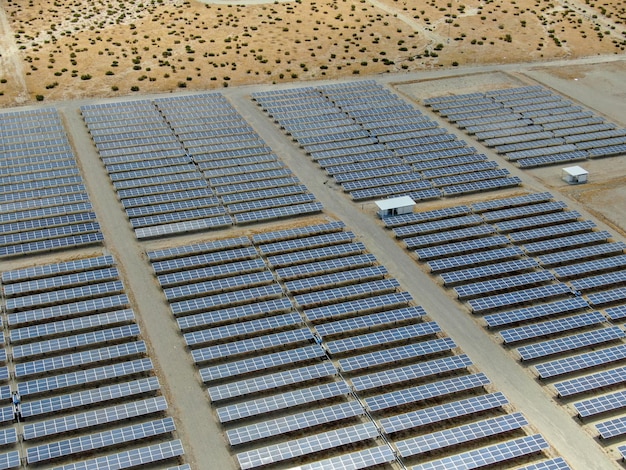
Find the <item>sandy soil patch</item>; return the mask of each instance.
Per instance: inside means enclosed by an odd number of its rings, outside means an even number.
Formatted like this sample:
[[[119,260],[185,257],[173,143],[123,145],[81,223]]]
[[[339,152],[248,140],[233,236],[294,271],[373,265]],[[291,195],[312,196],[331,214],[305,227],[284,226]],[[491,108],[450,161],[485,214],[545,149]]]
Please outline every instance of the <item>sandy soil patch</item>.
[[[6,14],[6,28],[0,27],[1,61],[15,65],[0,69],[0,106],[12,106],[28,101],[117,96],[139,93],[172,91],[182,88],[195,90],[214,89],[243,84],[263,84],[420,70],[471,64],[537,61],[549,59],[620,53],[625,47],[623,2],[614,1],[595,7],[585,4],[523,0],[513,3],[504,0],[455,2],[421,2],[418,6],[410,0],[301,0],[247,4],[226,0],[221,3],[206,3],[195,0],[116,0],[105,4],[94,0],[83,2],[36,0],[0,0],[0,7]]]

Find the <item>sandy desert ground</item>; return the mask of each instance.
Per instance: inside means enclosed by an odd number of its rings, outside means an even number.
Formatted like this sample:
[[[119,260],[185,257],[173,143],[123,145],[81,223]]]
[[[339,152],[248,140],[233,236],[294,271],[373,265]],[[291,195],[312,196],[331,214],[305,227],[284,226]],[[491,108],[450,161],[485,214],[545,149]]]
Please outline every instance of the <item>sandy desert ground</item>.
[[[623,53],[626,46],[626,2],[613,0],[601,3],[581,0],[461,0],[416,2],[409,0],[299,0],[280,2],[209,0],[73,0],[0,0],[0,106],[5,107],[34,102],[98,96],[121,96],[136,93],[173,91],[179,89],[216,89],[234,85],[282,83],[296,81],[418,71],[478,64],[530,62]]]

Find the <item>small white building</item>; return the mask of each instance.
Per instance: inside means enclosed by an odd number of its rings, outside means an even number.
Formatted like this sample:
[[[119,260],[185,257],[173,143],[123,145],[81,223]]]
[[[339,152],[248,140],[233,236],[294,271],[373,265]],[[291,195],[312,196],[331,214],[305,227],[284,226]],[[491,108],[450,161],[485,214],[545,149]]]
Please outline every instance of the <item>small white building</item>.
[[[389,217],[404,214],[412,213],[416,202],[409,196],[397,197],[375,201],[375,203],[378,208],[377,215],[381,218]]]
[[[577,184],[586,183],[588,180],[588,172],[580,166],[574,166],[570,167],[562,168],[562,179],[570,184]]]

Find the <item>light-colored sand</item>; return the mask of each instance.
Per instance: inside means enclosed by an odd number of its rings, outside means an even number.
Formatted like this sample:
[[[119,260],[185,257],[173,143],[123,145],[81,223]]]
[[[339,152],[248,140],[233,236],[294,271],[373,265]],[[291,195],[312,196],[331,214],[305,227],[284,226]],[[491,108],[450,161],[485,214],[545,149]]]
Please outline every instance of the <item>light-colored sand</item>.
[[[519,0],[513,4],[507,0],[452,2],[420,2],[419,6],[408,0],[299,0],[291,2],[233,1],[221,0],[217,3],[193,0],[113,1],[105,5],[94,0],[83,2],[36,0],[0,0],[0,9],[6,13],[6,23],[0,22],[1,67],[0,106],[12,106],[40,98],[46,101],[98,96],[122,96],[137,93],[175,91],[183,87],[196,90],[248,84],[276,83],[426,70],[480,64],[525,62],[623,53],[625,47],[623,2],[613,1],[593,6],[577,1],[536,2],[532,0]]]

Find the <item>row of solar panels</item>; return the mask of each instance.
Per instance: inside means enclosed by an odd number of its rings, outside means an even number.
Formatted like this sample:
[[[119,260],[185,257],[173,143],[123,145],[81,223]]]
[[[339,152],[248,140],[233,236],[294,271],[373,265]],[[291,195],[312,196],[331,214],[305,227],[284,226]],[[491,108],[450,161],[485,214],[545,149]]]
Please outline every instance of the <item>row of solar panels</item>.
[[[138,238],[148,238],[175,233],[254,222],[321,211],[321,205],[278,159],[224,97],[218,94],[203,94],[190,99],[186,97],[169,98],[120,104],[115,107],[106,105],[82,107],[83,116]]]
[[[39,110],[4,113],[0,115],[2,134],[0,146],[0,173],[3,179],[0,189],[0,258],[88,245],[102,242],[102,234],[89,200],[73,153],[58,113],[52,109],[46,108]]]
[[[626,129],[620,129],[589,111],[577,106],[542,87],[530,90],[523,88],[504,89],[499,95],[459,95],[441,100],[431,99],[424,102],[449,120],[504,156],[509,160],[514,161],[522,168],[527,168],[602,157],[626,154]]]
[[[340,221],[236,238],[147,253],[186,341],[240,468],[254,468],[297,461],[300,468],[371,467],[399,460],[405,465],[443,465],[447,468],[460,468],[474,458],[505,464],[525,455],[542,465],[554,463],[569,469],[562,459],[546,460],[541,451],[549,446],[539,435],[526,435],[524,416],[509,412],[506,398],[500,393],[488,393],[484,388],[490,381],[483,374],[470,372],[471,362],[467,356],[456,353],[456,344],[433,322],[427,320],[423,308],[412,306],[412,299],[387,272]],[[523,453],[514,450],[524,442],[530,446]],[[437,460],[432,460],[429,451],[443,452]],[[459,453],[457,445],[473,450]],[[261,281],[264,291],[254,284]]]
[[[625,244],[611,241],[609,232],[595,230],[595,223],[580,220],[580,214],[566,210],[564,203],[553,201],[550,193],[533,193],[526,195],[394,217],[386,220],[386,225],[422,260],[427,262],[433,273],[438,273],[446,286],[450,286],[475,314],[480,314],[488,327],[498,333],[504,344],[513,346],[522,361],[530,361],[541,379],[549,380],[559,397],[592,396],[573,405],[581,418],[602,420],[602,413],[609,411],[619,413],[623,411],[622,388],[626,380],[623,367],[614,368],[626,355],[623,326],[613,324],[626,318],[626,291],[622,286],[626,277]],[[625,418],[620,417],[596,423],[598,434],[605,439],[623,439],[626,434]]]
[[[486,157],[475,155],[476,151],[457,139],[411,106],[380,86],[371,82],[360,85],[356,91],[341,88],[323,87],[302,91],[285,90],[282,94],[273,92],[252,94],[255,100],[304,150],[356,200],[390,197],[396,195],[409,195],[415,200],[429,199],[519,185],[520,181],[492,162],[486,162]]]
[[[167,402],[161,394],[159,381],[153,374],[153,365],[121,282],[113,258],[107,255],[2,272],[1,282],[4,311],[3,321],[12,347],[3,357],[14,373],[4,378],[9,383],[3,388],[4,400],[12,399],[12,405],[2,408],[3,422],[12,426],[2,430],[2,445],[22,448],[11,452],[5,468],[16,468],[22,465],[51,465],[68,470],[82,468],[118,468],[121,460],[128,467],[180,460],[184,454],[181,442],[175,439],[175,425],[173,419],[167,416]],[[22,422],[18,432],[13,422]]]

